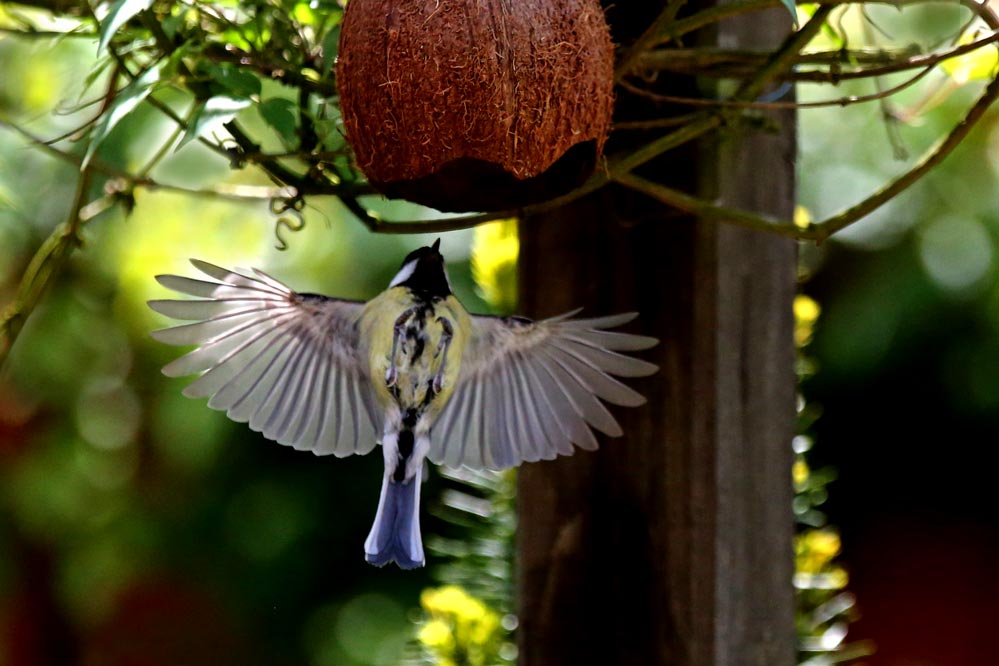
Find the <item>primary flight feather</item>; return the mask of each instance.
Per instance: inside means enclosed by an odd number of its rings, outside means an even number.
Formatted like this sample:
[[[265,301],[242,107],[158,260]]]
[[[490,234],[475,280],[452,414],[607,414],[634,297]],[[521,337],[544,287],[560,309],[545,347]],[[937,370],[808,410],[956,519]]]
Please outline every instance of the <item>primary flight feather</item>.
[[[544,320],[469,315],[452,293],[438,242],[408,254],[388,289],[367,303],[296,292],[259,270],[244,275],[193,259],[192,264],[211,281],[171,275],[156,277],[163,286],[196,299],[150,301],[150,307],[171,318],[193,322],[153,332],[158,341],[197,348],[164,367],[166,376],[200,375],[183,390],[187,397],[208,398],[208,406],[282,444],[324,455],[366,454],[380,442],[386,467],[375,521],[364,547],[367,561],[380,566],[393,561],[405,569],[424,565],[419,518],[419,496],[424,459],[443,465],[498,470],[598,446],[591,427],[610,436],[621,436],[620,426],[601,401],[624,406],[642,405],[645,398],[613,377],[641,377],[655,372],[657,366],[622,353],[650,348],[655,338],[608,331],[634,319],[635,313],[587,319],[571,319],[575,312]]]

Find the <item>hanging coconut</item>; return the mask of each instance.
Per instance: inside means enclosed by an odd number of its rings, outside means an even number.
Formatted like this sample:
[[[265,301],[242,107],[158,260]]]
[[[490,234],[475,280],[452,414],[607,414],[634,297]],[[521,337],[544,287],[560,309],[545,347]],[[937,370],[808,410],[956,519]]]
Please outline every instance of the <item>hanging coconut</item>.
[[[576,187],[593,172],[607,135],[613,107],[613,47],[599,0],[349,0],[341,31],[337,73],[344,126],[358,165],[374,187],[390,197],[404,198],[445,211],[488,211],[515,208],[550,198]]]

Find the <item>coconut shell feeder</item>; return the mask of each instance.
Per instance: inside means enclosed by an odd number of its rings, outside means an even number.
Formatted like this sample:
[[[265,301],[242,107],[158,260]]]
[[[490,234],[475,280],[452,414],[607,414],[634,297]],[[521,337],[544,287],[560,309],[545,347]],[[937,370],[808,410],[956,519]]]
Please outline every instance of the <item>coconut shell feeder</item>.
[[[578,186],[593,172],[609,130],[613,104],[613,47],[599,0],[349,0],[342,25],[337,70],[341,110],[348,139],[354,151],[357,164],[374,187],[389,197],[406,199],[445,211],[490,211],[517,208],[557,196]]]

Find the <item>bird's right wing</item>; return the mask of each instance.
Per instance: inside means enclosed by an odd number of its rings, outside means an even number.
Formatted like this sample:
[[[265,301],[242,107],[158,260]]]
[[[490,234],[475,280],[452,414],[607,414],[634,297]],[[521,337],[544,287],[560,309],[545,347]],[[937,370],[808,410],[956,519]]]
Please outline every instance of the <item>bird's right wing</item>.
[[[356,324],[364,304],[309,294],[299,294],[259,270],[253,277],[192,259],[192,265],[216,282],[171,275],[156,276],[163,286],[199,299],[149,301],[150,308],[171,318],[196,322],[152,332],[155,339],[172,345],[198,345],[194,350],[163,367],[164,374],[173,377],[197,374],[201,375],[182,391],[187,397],[209,397],[208,407],[226,412],[233,421],[249,423],[250,428],[277,442],[321,455],[333,454],[339,457],[370,452],[376,444],[374,400],[360,349]]]
[[[471,317],[471,337],[463,355],[455,391],[435,425],[429,458],[437,464],[501,470],[521,463],[571,454],[575,445],[588,450],[598,447],[590,426],[610,436],[621,436],[621,428],[600,400],[624,406],[637,406],[645,401],[642,395],[610,376],[633,377],[649,375],[658,370],[656,365],[621,353],[649,348],[658,342],[653,338],[604,330],[622,325],[638,315],[632,313],[589,319],[571,319],[572,313],[538,322],[516,317]]]

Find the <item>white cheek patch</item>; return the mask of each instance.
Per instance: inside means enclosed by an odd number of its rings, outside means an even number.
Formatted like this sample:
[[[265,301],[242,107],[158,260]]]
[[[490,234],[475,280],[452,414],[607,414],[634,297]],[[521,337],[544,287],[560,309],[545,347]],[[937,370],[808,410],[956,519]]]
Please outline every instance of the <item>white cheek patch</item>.
[[[399,285],[403,283],[407,280],[414,274],[418,261],[417,259],[414,259],[404,265],[395,276],[389,286],[391,288]]]

